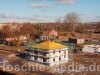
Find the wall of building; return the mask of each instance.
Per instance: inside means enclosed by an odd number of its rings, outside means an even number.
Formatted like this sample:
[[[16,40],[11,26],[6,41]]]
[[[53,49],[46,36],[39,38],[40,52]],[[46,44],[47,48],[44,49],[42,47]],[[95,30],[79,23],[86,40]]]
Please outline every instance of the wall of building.
[[[54,53],[52,52],[50,53],[50,56],[51,58],[49,60],[51,66],[55,64],[60,64],[60,63],[68,62],[68,50],[65,49],[65,50],[60,50]],[[55,61],[54,61],[55,58]],[[66,54],[65,54],[66,53]],[[51,56],[52,56],[52,57]]]
[[[43,53],[42,52],[39,52],[37,50],[38,54],[37,54],[37,60],[38,62],[45,63],[49,64],[51,66],[55,65],[56,63],[58,65],[60,63],[68,62],[68,48],[65,49],[60,49],[61,50],[57,49],[57,50],[53,50],[53,51],[47,53],[46,55],[43,55]],[[34,61],[36,57],[33,56],[34,55],[34,52],[33,52],[33,55],[31,56],[31,58],[29,58]],[[46,62],[43,62],[43,60],[46,60]],[[39,57],[39,56],[43,56],[43,57]],[[32,52],[31,52],[32,55]],[[38,56],[38,55],[40,55]],[[45,57],[45,58],[44,58]],[[47,58],[46,58],[47,57]]]
[[[85,40],[83,39],[77,39],[77,44],[84,44],[85,42]]]
[[[79,39],[81,38],[77,39],[79,38],[69,38],[68,42],[69,40],[69,43],[81,44],[84,44],[85,42],[85,40],[83,39]]]
[[[93,47],[89,45],[85,45],[83,49],[81,50],[84,52],[94,53],[94,51]]]

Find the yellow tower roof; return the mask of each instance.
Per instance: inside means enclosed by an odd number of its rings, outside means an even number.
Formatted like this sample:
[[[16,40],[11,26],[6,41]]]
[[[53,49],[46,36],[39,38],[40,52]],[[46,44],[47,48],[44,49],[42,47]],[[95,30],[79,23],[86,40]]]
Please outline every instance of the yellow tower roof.
[[[41,49],[52,50],[64,48],[67,48],[67,46],[62,45],[58,43],[56,43],[52,41],[47,41],[45,42],[44,42],[34,46],[31,47],[33,48],[37,48]]]

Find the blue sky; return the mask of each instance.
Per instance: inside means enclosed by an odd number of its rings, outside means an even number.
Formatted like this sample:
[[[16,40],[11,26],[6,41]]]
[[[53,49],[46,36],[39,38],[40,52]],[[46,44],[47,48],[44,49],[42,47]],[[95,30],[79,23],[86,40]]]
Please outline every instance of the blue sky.
[[[100,0],[0,0],[0,23],[3,22],[52,22],[56,20],[56,18],[58,18],[63,19],[63,18],[67,13],[74,12],[78,13],[81,17],[82,18],[82,22],[97,21],[99,21],[100,19],[100,9],[99,11],[100,4]]]

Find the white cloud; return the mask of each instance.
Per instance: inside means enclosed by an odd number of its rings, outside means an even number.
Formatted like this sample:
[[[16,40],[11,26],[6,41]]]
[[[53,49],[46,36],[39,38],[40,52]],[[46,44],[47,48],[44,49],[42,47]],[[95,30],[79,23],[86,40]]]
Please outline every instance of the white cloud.
[[[51,20],[50,16],[44,16],[34,15],[30,17],[31,16],[21,16],[8,14],[2,13],[0,13],[0,18],[2,18],[8,21],[9,19],[9,21],[14,20],[18,21],[16,20],[20,21],[31,22],[29,21],[36,23],[42,22],[40,23],[45,22],[49,22]]]
[[[72,4],[76,1],[74,0],[56,0],[60,3],[65,4]]]
[[[35,8],[46,8],[50,7],[50,4],[32,4],[32,7]]]
[[[0,14],[0,18],[9,19],[15,19],[28,20],[34,20],[34,18],[22,16],[14,15],[2,14]]]
[[[34,0],[32,1],[38,2],[43,1],[47,1],[56,3],[57,1],[57,3],[66,4],[72,4],[76,1],[74,0]]]
[[[34,0],[32,1],[37,3],[32,4],[32,7],[35,8],[47,8],[53,6],[51,5],[62,4],[66,4],[67,5],[72,4],[76,1],[75,0]],[[42,4],[42,1],[45,2],[45,1],[49,1],[49,4]],[[38,1],[40,3],[41,1],[41,4],[38,4]]]

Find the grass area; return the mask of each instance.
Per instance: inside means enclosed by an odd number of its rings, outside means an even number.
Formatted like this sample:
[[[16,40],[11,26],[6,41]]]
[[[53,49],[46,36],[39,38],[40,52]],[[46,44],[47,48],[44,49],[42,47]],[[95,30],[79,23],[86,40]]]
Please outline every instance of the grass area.
[[[25,42],[24,47],[28,49],[35,45],[40,43],[41,42],[34,41],[31,43],[26,43]]]

